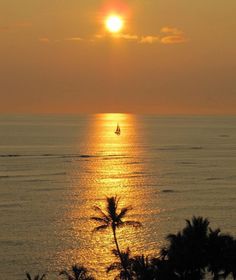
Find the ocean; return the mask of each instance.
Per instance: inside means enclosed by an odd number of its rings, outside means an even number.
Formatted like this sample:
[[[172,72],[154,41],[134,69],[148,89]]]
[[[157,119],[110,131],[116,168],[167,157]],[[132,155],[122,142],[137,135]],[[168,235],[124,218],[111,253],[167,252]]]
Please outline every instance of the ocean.
[[[58,273],[76,263],[86,265],[98,279],[113,279],[114,274],[106,274],[106,267],[115,260],[110,250],[115,248],[110,230],[100,233],[91,233],[96,224],[89,218],[94,215],[93,205],[104,206],[106,196],[119,196],[121,207],[132,205],[129,219],[141,221],[143,225],[141,229],[123,228],[117,231],[119,244],[123,250],[129,247],[133,255],[142,253],[152,256],[158,254],[160,249],[166,243],[165,236],[182,229],[185,224],[185,219],[191,219],[192,215],[208,217],[212,228],[220,227],[224,232],[236,235],[236,117],[224,116],[163,116],[119,114],[101,114],[78,116],[0,116],[0,249],[0,271],[1,279],[22,280],[26,271],[34,274],[47,272],[49,279],[58,279]],[[121,136],[114,134],[117,124],[121,125]]]

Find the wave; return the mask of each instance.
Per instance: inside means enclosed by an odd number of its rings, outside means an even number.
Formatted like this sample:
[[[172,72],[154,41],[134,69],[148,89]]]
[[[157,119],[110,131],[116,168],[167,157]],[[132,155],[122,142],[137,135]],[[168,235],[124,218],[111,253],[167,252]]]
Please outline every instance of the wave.
[[[166,189],[161,191],[163,193],[172,193],[176,192],[172,189]]]
[[[4,240],[0,240],[0,245],[5,245],[14,247],[17,246],[21,246],[25,243],[24,242],[20,241]]]
[[[185,150],[199,150],[204,148],[201,146],[194,146],[188,147],[190,146],[184,146],[180,145],[178,146],[166,146],[155,148],[155,150],[164,151],[170,151]]]
[[[56,154],[47,153],[43,154],[0,154],[0,158],[7,158],[26,157],[35,157],[39,158],[40,157],[45,158],[43,157],[51,158],[49,157],[56,158],[95,158],[101,158],[105,159],[118,158],[130,158],[129,156],[125,155],[118,155],[114,154],[106,155],[102,155],[84,154]]]
[[[205,179],[208,181],[215,181],[224,180],[228,180],[235,179],[236,177],[236,176],[229,176],[225,177],[209,177]]]
[[[210,177],[205,179],[208,181],[214,181],[223,180],[227,178],[214,177]]]
[[[190,162],[186,161],[187,162],[184,161],[182,162],[177,162],[178,164],[187,165],[195,165],[198,163],[194,162]]]
[[[53,188],[41,188],[33,189],[30,191],[37,192],[46,192],[59,191],[65,189],[63,187],[59,188],[57,188],[51,187]]]
[[[28,178],[33,177],[48,176],[59,176],[68,174],[65,172],[58,172],[56,173],[48,173],[36,174],[22,175],[24,174],[20,175],[6,175],[0,176],[0,179],[15,178]],[[34,180],[33,178],[32,180]]]
[[[201,146],[194,146],[189,149],[195,150],[199,150],[204,148]]]
[[[28,179],[30,180],[25,180],[22,182],[32,183],[47,182],[52,182],[52,180],[44,179]]]
[[[4,204],[0,204],[0,209],[8,208],[7,209],[9,208],[16,207],[21,207],[21,204],[17,203],[6,203]]]
[[[222,134],[220,135],[219,136],[219,137],[226,138],[230,137],[231,136],[226,134]]]
[[[23,155],[13,154],[3,154],[1,155],[0,156],[1,157],[5,157],[3,158],[8,157],[19,157]]]

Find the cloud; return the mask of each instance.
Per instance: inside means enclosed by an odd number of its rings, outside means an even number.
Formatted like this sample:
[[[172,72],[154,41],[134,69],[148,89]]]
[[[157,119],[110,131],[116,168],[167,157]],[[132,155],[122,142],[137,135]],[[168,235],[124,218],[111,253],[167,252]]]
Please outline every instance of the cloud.
[[[149,44],[155,43],[160,41],[160,40],[159,36],[152,36],[148,35],[150,36],[145,36],[141,37],[141,39],[139,41],[140,43]]]
[[[87,42],[95,42],[98,40],[108,40],[113,38],[116,39],[120,39],[135,42],[139,44],[178,44],[186,42],[187,40],[183,31],[175,27],[171,27],[167,26],[162,28],[161,29],[159,33],[159,34],[144,35],[130,34],[122,33],[114,34],[110,34],[106,33],[96,34],[92,37],[88,38],[79,37],[79,36],[75,37],[71,37],[65,38],[58,41],[67,41],[82,42],[80,41]],[[40,38],[39,41],[45,43],[49,42],[49,38]]]
[[[126,34],[113,34],[109,35],[103,34],[99,34],[95,35],[95,40],[98,39],[114,38],[118,38],[126,40],[135,41],[138,43],[145,44],[152,44],[156,43],[163,44],[176,44],[183,43],[187,41],[188,41],[185,37],[184,32],[176,27],[164,26],[166,27],[161,28],[159,34],[150,35],[146,35]]]
[[[121,34],[113,34],[107,35],[101,34],[97,34],[94,36],[96,40],[97,39],[113,38],[118,38],[128,40],[132,40],[134,41],[139,39],[139,36],[134,34],[125,34],[119,33]]]
[[[168,36],[165,36],[161,38],[161,43],[164,44],[177,44],[184,43],[188,40],[183,36],[181,35],[172,35]]]
[[[178,29],[179,28],[173,27],[164,27],[161,29],[161,33],[171,34],[174,35],[178,35],[183,34],[183,31]]]
[[[66,38],[65,41],[78,41],[76,42],[81,41],[84,40],[80,37],[72,37],[70,38]]]
[[[115,37],[128,40],[138,40],[139,37],[136,35],[124,34],[121,34],[113,36]]]
[[[101,39],[105,37],[104,35],[100,34],[96,34],[94,37],[97,39]]]
[[[164,27],[161,29],[161,33],[163,34],[160,41],[163,44],[173,44],[186,43],[184,42],[188,41],[186,37],[185,36],[183,31],[175,27]]]

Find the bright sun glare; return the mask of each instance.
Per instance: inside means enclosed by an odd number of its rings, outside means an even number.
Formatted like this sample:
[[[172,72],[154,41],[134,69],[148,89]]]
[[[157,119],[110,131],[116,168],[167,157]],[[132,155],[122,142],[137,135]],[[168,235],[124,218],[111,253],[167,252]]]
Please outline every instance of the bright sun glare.
[[[105,23],[107,30],[112,33],[118,33],[123,27],[124,23],[123,19],[119,16],[115,15],[111,15],[106,19]]]

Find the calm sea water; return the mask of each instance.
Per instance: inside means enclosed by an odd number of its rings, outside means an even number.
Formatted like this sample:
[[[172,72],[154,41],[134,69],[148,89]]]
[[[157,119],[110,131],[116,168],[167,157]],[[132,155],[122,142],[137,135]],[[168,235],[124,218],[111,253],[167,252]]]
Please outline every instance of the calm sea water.
[[[182,228],[185,224],[184,220],[198,214],[210,219],[212,227],[221,227],[224,232],[236,235],[236,117],[167,117],[109,114],[84,116],[0,116],[0,246],[0,271],[1,279],[16,280],[24,279],[25,270],[33,274],[46,272],[51,275],[50,279],[56,279],[55,275],[61,270],[75,263],[82,263],[92,269],[93,274],[100,279],[111,279],[113,275],[107,275],[105,269],[114,259],[110,251],[114,248],[111,232],[91,234],[92,230],[95,225],[90,219],[93,214],[92,205],[103,206],[105,196],[117,195],[121,197],[120,205],[132,205],[133,209],[130,213],[130,218],[143,222],[143,228],[138,230],[127,228],[118,231],[118,237],[122,250],[129,246],[133,254],[142,253],[150,255],[156,254],[165,242],[165,236]],[[121,136],[113,134],[118,122],[121,128]]]

